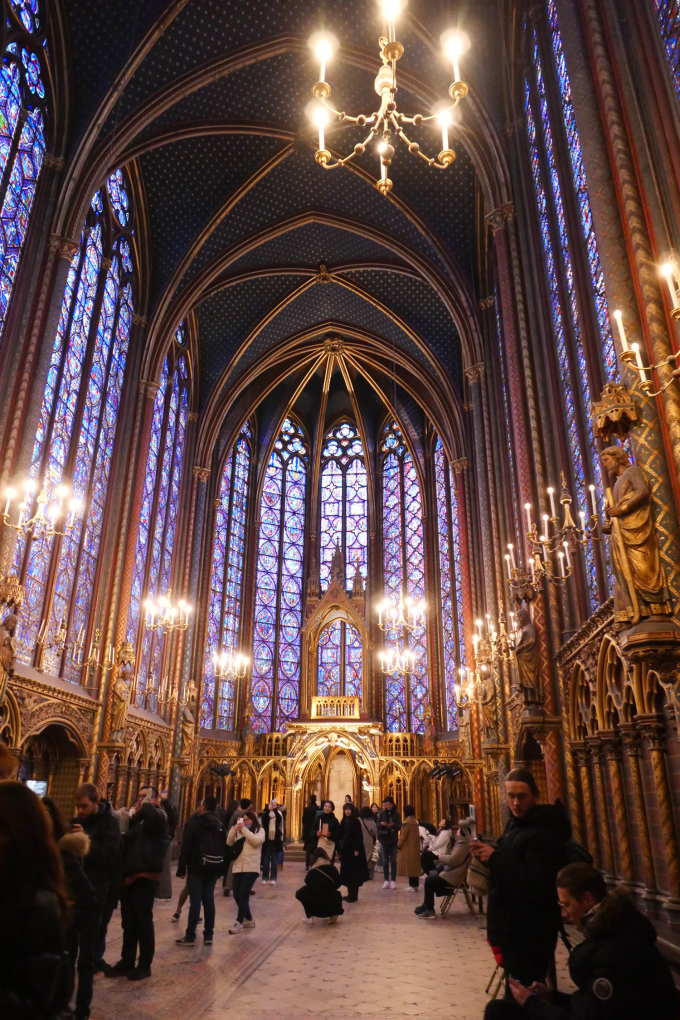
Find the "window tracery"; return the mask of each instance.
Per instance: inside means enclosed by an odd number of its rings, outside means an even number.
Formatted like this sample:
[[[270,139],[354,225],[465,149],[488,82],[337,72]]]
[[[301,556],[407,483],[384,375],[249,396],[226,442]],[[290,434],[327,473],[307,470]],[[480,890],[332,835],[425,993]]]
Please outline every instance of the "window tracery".
[[[23,662],[33,663],[38,635],[45,650],[45,668],[77,683],[81,678],[78,650],[88,649],[93,636],[91,614],[124,374],[133,314],[135,279],[134,237],[115,223],[107,187],[93,197],[78,249],[69,269],[28,476],[35,482],[27,513],[33,512],[37,495],[43,486],[49,503],[60,485],[70,486],[81,507],[75,514],[73,530],[65,537],[50,537],[44,532],[18,539],[12,568],[26,589],[18,629],[18,656]],[[63,623],[67,637],[62,650],[55,647],[54,636]]]
[[[247,424],[229,454],[223,472],[217,501],[211,578],[209,598],[201,714],[201,727],[233,730],[235,724],[236,688],[234,679],[216,679],[214,675],[213,655],[226,651],[238,651],[241,632],[243,572],[252,430]]]
[[[384,588],[386,597],[398,602],[405,594],[419,601],[425,599],[425,562],[423,540],[423,521],[421,489],[415,465],[396,420],[388,420],[383,430],[381,445],[383,502],[383,554]],[[413,630],[406,642],[406,634],[398,638],[399,651],[408,645],[416,657],[414,672],[406,678],[397,674],[387,675],[385,687],[385,723],[388,731],[423,733],[425,725],[425,707],[429,701],[426,628],[422,625]]]
[[[286,417],[274,446],[266,470],[260,506],[251,696],[254,709],[253,727],[256,732],[285,731],[286,723],[297,716],[300,690],[300,634],[302,622],[302,592],[308,447],[302,429],[294,419]]]
[[[135,697],[138,706],[157,711],[157,690],[162,678],[165,638],[162,630],[152,631],[143,625],[145,599],[166,595],[173,582],[173,557],[189,407],[189,373],[184,326],[180,325],[163,366],[160,384],[155,399],[142,505],[136,551],[126,637],[136,648],[137,679]],[[120,208],[129,208],[129,203],[118,176],[113,175],[109,183],[116,218],[121,222]]]
[[[358,565],[365,579],[367,568],[367,481],[363,446],[358,430],[355,425],[345,421],[334,427],[327,435],[322,452],[321,481],[320,578],[322,588],[327,588],[330,578],[330,567],[336,543],[340,545],[345,565],[345,587],[350,588]]]
[[[458,681],[458,670],[466,665],[462,586],[462,568],[457,491],[441,440],[438,436],[435,448],[435,468],[442,619],[442,630],[444,657],[444,683],[446,694],[446,711],[447,729],[454,730],[457,726],[457,710],[454,687]]]
[[[362,641],[358,630],[350,623],[339,619],[333,621],[323,629],[319,638],[318,650],[317,696],[348,696],[362,697]]]

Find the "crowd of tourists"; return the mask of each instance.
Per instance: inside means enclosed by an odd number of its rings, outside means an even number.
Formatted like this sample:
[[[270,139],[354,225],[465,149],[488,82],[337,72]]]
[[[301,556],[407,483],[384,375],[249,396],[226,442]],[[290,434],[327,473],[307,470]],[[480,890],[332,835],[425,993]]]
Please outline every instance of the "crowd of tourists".
[[[336,924],[348,905],[358,902],[360,888],[382,870],[382,891],[396,890],[398,875],[408,881],[401,888],[417,896],[423,876],[423,902],[414,908],[416,920],[434,920],[436,899],[475,888],[487,896],[487,940],[505,979],[504,995],[487,1003],[484,1020],[670,1020],[680,1015],[678,995],[668,966],[656,945],[656,929],[623,889],[609,889],[583,848],[571,838],[571,825],[561,804],[542,805],[532,772],[516,768],[507,775],[504,792],[510,816],[500,840],[477,840],[473,818],[420,824],[410,804],[399,813],[392,799],[358,809],[348,794],[337,817],[334,802],[311,797],[302,818],[306,865],[304,884],[294,895],[303,907],[305,924]],[[138,982],[150,977],[155,948],[154,899],[171,897],[171,844],[179,820],[175,807],[155,787],[143,787],[132,807],[114,810],[93,784],[83,783],[76,792],[75,816],[66,822],[52,798],[40,798],[16,778],[16,762],[0,741],[0,1016],[5,1020],[89,1020],[95,974]],[[202,916],[204,945],[213,945],[216,884],[235,901],[235,917],[228,933],[235,936],[255,927],[250,905],[256,879],[274,887],[283,860],[287,812],[274,798],[259,814],[247,798],[219,810],[215,797],[207,795],[183,829],[176,874],[185,881],[172,920],[178,923],[188,899],[187,927],[175,942],[182,947],[195,946]],[[568,995],[557,990],[554,962],[558,936],[570,950],[569,969],[576,991]],[[105,962],[108,932],[115,907],[119,906],[123,936],[120,960]]]

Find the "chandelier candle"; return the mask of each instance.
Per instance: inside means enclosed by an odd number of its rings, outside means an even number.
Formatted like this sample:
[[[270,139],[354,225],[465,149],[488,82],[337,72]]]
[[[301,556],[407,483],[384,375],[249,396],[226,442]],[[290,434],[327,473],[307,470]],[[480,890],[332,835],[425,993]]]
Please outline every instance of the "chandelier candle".
[[[616,322],[623,353],[627,353],[630,349],[625,332],[621,311],[617,309],[614,313],[614,317]]]

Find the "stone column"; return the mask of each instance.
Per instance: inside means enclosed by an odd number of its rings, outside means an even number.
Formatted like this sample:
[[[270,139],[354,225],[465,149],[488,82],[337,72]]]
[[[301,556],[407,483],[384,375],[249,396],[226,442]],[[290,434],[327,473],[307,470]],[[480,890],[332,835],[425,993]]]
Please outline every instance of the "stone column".
[[[619,727],[623,744],[628,754],[635,808],[635,815],[637,822],[641,853],[646,898],[655,898],[657,891],[646,806],[643,789],[640,765],[640,739],[634,723],[623,723]]]
[[[613,731],[599,731],[600,741],[608,764],[614,809],[615,821],[622,876],[625,883],[632,885],[635,880],[632,851],[622,772],[622,761],[621,742],[618,734]]]
[[[116,784],[114,792],[114,807],[126,806],[127,783],[128,773],[128,768],[125,764],[119,763],[116,769]]]
[[[602,864],[599,842],[597,834],[596,818],[589,761],[589,752],[585,745],[572,745],[573,754],[579,770],[585,815],[587,838],[587,847],[592,856],[595,867],[600,869]]]
[[[615,878],[615,869],[605,780],[604,775],[604,760],[603,749],[598,736],[587,741],[591,748],[597,800],[599,807],[599,823],[602,840],[605,876]]]
[[[668,875],[670,897],[665,902],[666,909],[680,910],[680,856],[671,795],[665,760],[665,717],[653,716],[638,716],[638,724],[642,733],[648,741],[652,766]]]

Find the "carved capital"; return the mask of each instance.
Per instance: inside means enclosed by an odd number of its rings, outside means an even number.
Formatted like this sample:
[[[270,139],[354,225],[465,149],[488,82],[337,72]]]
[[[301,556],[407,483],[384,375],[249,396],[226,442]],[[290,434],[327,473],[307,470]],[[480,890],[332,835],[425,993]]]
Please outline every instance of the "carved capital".
[[[665,751],[666,747],[665,742],[665,721],[663,717],[654,714],[649,716],[638,716],[637,722],[641,733],[647,740],[651,751]]]
[[[49,169],[52,169],[58,172],[63,172],[65,165],[65,161],[49,153],[45,153],[43,157],[43,166]]]
[[[140,392],[146,392],[147,396],[153,399],[160,388],[160,384],[150,380],[140,379],[139,382]]]
[[[480,381],[484,374],[485,366],[483,362],[480,362],[465,369],[465,374],[470,383]]]
[[[578,767],[586,767],[589,763],[589,751],[585,744],[578,743],[580,744],[573,743],[571,746],[572,754]]]
[[[198,421],[198,413],[194,412],[188,412],[188,413],[187,417],[189,422],[194,422]]]
[[[463,457],[455,460],[451,462],[451,467],[455,475],[463,474],[463,471],[467,470],[469,466],[468,458]]]
[[[112,260],[110,258],[104,257],[101,260],[101,269],[107,270],[111,268],[112,264]]]
[[[51,251],[56,251],[59,257],[71,261],[79,250],[79,242],[56,234],[52,234],[49,239],[48,246]]]
[[[515,204],[511,202],[507,203],[503,206],[503,211],[505,218],[506,222],[513,221],[516,217],[516,211]]]
[[[505,225],[505,214],[503,208],[497,208],[488,213],[485,218],[486,222],[491,229],[494,235],[500,231]]]
[[[630,757],[639,757],[640,753],[640,736],[634,723],[624,723],[619,725],[618,731],[621,737],[623,746]]]
[[[193,474],[197,477],[199,481],[204,483],[208,481],[211,473],[211,469],[197,465],[193,466]]]
[[[479,302],[479,306],[481,310],[486,310],[493,307],[495,303],[495,298],[493,295],[482,299]]]
[[[132,325],[144,327],[147,325],[147,318],[141,315],[134,313],[132,317]]]
[[[621,746],[621,740],[618,731],[614,730],[600,730],[598,734],[604,754],[608,761],[620,761],[622,757]]]

